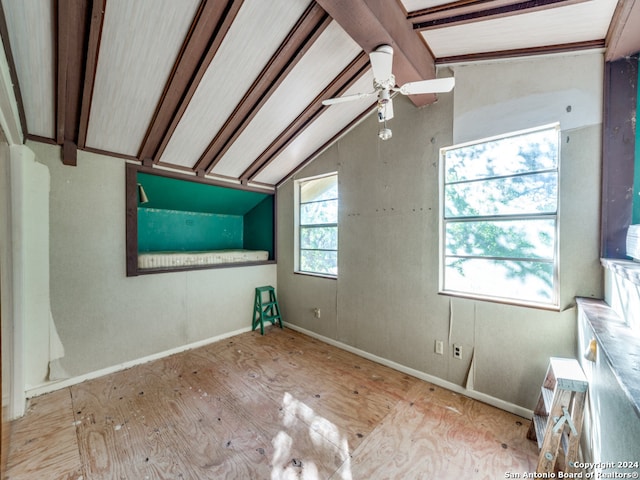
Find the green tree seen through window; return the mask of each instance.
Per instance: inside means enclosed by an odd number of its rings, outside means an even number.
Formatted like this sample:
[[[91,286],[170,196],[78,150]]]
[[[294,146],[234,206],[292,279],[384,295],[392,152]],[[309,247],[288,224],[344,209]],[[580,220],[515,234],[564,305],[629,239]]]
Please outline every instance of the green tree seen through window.
[[[558,127],[553,126],[477,143],[451,147],[442,150],[443,172],[443,257],[442,262],[443,290],[456,293],[535,303],[557,304],[557,253],[558,171]]]
[[[298,182],[299,198],[299,271],[304,272],[331,275],[337,275],[338,231],[338,194],[337,175],[333,175]]]

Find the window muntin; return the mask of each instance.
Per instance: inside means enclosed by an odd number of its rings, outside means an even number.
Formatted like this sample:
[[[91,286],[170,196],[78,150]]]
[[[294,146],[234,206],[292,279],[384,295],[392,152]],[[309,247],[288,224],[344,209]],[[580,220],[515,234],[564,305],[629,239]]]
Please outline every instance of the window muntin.
[[[337,276],[338,230],[338,196],[337,173],[317,178],[297,181],[298,195],[298,253],[297,272],[308,273],[332,276]]]
[[[558,248],[559,160],[558,145],[559,125],[554,125],[477,142],[441,149],[441,292],[457,295],[516,303],[558,306]]]

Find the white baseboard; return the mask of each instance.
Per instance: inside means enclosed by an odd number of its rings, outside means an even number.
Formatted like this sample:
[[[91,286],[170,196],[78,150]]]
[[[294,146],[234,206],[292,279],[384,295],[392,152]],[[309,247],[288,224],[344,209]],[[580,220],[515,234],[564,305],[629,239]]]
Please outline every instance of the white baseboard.
[[[26,398],[31,398],[48,393],[80,383],[84,381],[100,377],[109,374],[120,371],[142,364],[178,353],[207,345],[252,330],[249,326],[244,328],[181,346],[109,367],[74,377],[44,383],[40,385],[27,387],[26,393]]]
[[[393,369],[431,383],[438,386],[488,404],[519,416],[530,419],[533,415],[533,411],[477,391],[468,389],[453,383],[367,352],[292,324],[284,323],[285,326],[331,345]],[[93,379],[178,353],[207,345],[251,330],[250,326],[241,329],[181,346],[137,359],[74,377],[45,383],[37,386],[29,387],[25,393],[27,398],[35,397],[77,384],[87,380]]]
[[[300,332],[326,343],[398,371],[402,372],[451,391],[458,393],[506,411],[525,418],[531,419],[533,415],[533,411],[514,404],[483,393],[478,391],[468,389],[453,383],[400,364],[367,352],[300,327],[289,323],[284,323],[286,327]]]

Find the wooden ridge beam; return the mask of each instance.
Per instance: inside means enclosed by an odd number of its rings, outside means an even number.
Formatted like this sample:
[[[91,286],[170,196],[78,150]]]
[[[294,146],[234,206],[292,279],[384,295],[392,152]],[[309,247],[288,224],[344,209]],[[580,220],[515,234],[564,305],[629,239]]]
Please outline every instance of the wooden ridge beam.
[[[290,72],[331,22],[329,16],[313,2],[307,9],[282,44],[274,54],[238,105],[196,163],[194,168],[196,172],[202,170],[209,174],[233,143],[240,135]]]
[[[370,53],[381,44],[389,44],[394,48],[393,71],[398,85],[410,82],[431,79],[435,78],[435,60],[420,35],[414,31],[398,1],[384,0],[316,0],[342,27],[361,47],[366,53]],[[436,98],[435,94],[411,95],[410,100],[417,106],[423,106],[434,102]]]
[[[251,182],[262,171],[298,136],[327,108],[321,104],[323,99],[335,97],[341,95],[366,72],[369,70],[369,59],[365,53],[361,52],[340,74],[331,85],[327,86],[314,100],[272,143],[243,173],[239,179],[244,183]]]

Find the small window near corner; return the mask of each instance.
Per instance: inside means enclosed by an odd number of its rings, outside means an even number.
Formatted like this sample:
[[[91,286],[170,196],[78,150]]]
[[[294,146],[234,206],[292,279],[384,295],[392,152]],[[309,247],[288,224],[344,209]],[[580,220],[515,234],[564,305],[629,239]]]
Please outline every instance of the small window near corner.
[[[338,190],[337,173],[318,177],[299,180],[295,182],[296,205],[296,272],[333,277],[337,277],[338,269]]]
[[[524,305],[554,308],[559,304],[558,269],[559,152],[559,125],[553,125],[441,149],[440,200],[440,291],[445,294]]]

